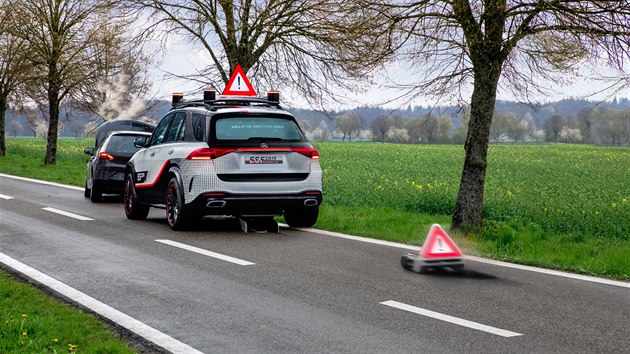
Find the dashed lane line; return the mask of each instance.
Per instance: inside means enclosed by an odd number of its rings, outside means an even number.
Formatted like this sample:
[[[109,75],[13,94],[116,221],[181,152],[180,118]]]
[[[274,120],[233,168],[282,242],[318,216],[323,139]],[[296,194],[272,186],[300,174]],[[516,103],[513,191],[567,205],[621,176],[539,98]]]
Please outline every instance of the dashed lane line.
[[[203,353],[186,344],[171,337],[166,334],[151,327],[75,289],[49,276],[0,252],[0,262],[20,273],[85,307],[144,338],[173,353],[192,354],[201,354]]]
[[[508,338],[510,337],[521,336],[522,334],[498,328],[467,320],[436,312],[424,309],[395,301],[389,300],[390,301],[381,302],[380,304],[391,307],[439,320],[465,327],[481,331]]]
[[[9,200],[14,198],[12,197],[7,195],[1,194],[0,195],[0,199]]]
[[[54,208],[50,207],[46,207],[41,209],[71,218],[72,218],[83,221],[90,221],[95,219],[68,212]]]
[[[229,262],[243,266],[254,265],[255,263],[225,255],[203,249],[185,244],[174,241],[162,239],[154,240],[157,242],[175,247],[189,251],[206,256]]]
[[[630,288],[630,283],[608,279],[564,272],[511,263],[473,256],[464,256],[465,259],[481,263],[539,273],[567,278],[619,287],[626,288]],[[335,237],[348,239],[360,242],[375,244],[407,250],[416,250],[420,247],[406,244],[360,237],[322,230],[310,228],[296,228],[299,230]],[[49,182],[26,178],[3,174],[0,173],[0,177],[10,178],[20,180],[36,183],[81,191],[85,190],[79,187]],[[290,228],[285,224],[279,224],[284,228]]]

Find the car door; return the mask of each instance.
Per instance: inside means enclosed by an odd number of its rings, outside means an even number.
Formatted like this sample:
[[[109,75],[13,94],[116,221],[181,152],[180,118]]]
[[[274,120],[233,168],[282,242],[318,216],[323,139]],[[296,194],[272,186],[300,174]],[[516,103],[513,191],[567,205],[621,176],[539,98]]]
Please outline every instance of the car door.
[[[154,187],[162,174],[168,160],[164,158],[163,153],[164,148],[163,144],[170,124],[175,114],[171,113],[162,119],[155,129],[150,139],[149,146],[141,150],[133,157],[133,165],[136,176],[136,188],[140,193],[144,194]]]

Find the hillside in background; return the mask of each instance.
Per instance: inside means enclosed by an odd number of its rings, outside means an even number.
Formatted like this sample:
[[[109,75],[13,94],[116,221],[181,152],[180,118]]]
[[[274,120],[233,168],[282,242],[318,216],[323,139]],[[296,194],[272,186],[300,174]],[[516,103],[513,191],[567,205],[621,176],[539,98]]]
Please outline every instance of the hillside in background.
[[[307,109],[288,109],[304,126],[307,131],[318,129],[325,129],[328,137],[333,137],[335,130],[335,118],[353,113],[360,118],[363,131],[369,130],[371,124],[377,117],[402,117],[407,120],[417,120],[429,114],[436,117],[445,116],[451,118],[453,131],[463,124],[461,118],[466,112],[459,107],[447,106],[426,107],[416,106],[398,110],[366,106],[335,112],[319,112]],[[496,105],[496,113],[512,117],[517,122],[529,119],[534,121],[536,129],[543,129],[550,117],[558,116],[563,118],[565,123],[576,119],[579,112],[585,109],[614,110],[622,111],[630,108],[630,100],[624,98],[606,102],[599,102],[580,99],[568,99],[534,106],[508,101],[498,101]],[[40,113],[31,112],[28,119],[26,114],[22,114],[10,109],[7,114],[6,127],[6,133],[10,136],[36,136],[39,128],[40,134],[48,124]],[[98,116],[79,111],[70,107],[63,107],[60,120],[62,124],[61,136],[76,137],[85,136],[90,124],[99,124],[103,121]],[[143,116],[157,121],[167,113],[171,106],[170,101],[162,100],[147,102]],[[134,120],[140,117],[127,117]]]

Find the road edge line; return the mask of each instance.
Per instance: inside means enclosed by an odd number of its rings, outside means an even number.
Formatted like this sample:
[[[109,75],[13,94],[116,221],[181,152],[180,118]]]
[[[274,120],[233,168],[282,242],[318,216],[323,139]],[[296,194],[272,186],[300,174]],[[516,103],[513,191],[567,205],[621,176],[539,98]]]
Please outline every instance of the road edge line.
[[[5,177],[11,179],[19,180],[34,183],[53,186],[80,191],[84,191],[84,188],[68,185],[52,182],[39,180],[35,179],[11,175],[0,173],[0,177]]]
[[[590,282],[625,288],[630,288],[630,282],[626,282],[598,277],[566,272],[555,270],[524,265],[512,263],[475,256],[465,255],[463,259],[471,261],[492,265],[532,272]],[[406,244],[388,241],[374,239],[358,236],[348,235],[336,232],[311,228],[292,228],[298,230],[334,237],[367,243],[374,244],[408,250],[417,250],[421,248],[420,246],[414,246]],[[286,224],[278,223],[281,228],[291,228]]]
[[[187,353],[202,354],[202,352],[195,349],[186,344],[123,313],[69,286],[39,271],[0,252],[0,262],[6,266],[38,283],[43,285],[75,302],[99,315],[157,345],[165,349],[174,353]]]

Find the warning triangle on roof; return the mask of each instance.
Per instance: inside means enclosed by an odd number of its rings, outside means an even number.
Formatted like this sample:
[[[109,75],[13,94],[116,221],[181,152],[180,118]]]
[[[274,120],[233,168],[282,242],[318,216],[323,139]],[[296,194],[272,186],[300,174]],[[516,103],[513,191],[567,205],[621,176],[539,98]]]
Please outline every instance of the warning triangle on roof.
[[[463,257],[463,253],[459,249],[445,231],[439,224],[433,224],[430,229],[419,255],[424,258],[436,259],[443,258]]]
[[[246,76],[240,64],[237,65],[228,82],[222,94],[224,95],[241,96],[256,96],[257,94],[252,85]]]

